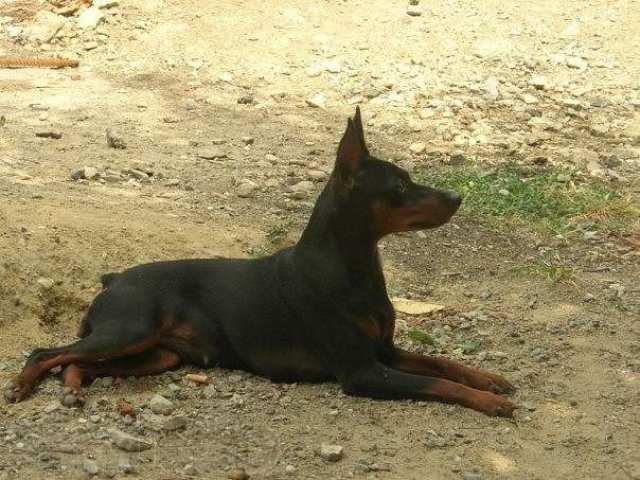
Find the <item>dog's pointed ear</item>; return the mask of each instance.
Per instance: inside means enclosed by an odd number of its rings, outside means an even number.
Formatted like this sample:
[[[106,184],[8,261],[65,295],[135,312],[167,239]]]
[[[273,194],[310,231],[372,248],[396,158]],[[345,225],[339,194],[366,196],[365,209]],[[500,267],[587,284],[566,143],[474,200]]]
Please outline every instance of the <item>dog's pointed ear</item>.
[[[347,126],[339,145],[338,150],[336,163],[334,168],[334,172],[337,182],[338,189],[341,194],[346,193],[352,189],[355,183],[355,176],[360,167],[362,161],[366,155],[366,150],[362,148],[355,124],[353,120],[348,119]]]
[[[361,118],[361,114],[359,106],[356,106],[355,116],[353,121],[360,144],[366,155],[369,155],[368,149],[365,140],[362,122]]]

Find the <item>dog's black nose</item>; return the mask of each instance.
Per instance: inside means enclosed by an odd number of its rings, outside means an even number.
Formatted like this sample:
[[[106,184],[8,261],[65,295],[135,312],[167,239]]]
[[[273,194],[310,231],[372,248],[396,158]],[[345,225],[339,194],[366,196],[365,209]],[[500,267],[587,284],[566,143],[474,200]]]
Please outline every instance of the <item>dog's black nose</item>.
[[[462,198],[459,194],[455,192],[450,191],[446,193],[448,200],[455,204],[457,206],[459,206],[462,202]]]

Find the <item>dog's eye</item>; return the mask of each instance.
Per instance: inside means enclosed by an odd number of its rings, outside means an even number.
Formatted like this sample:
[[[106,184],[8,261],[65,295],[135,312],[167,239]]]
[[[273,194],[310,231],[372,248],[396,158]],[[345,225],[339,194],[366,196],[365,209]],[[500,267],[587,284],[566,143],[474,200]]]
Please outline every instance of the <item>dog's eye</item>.
[[[407,188],[407,185],[405,181],[400,180],[397,185],[396,187],[396,191],[400,193],[405,193]]]

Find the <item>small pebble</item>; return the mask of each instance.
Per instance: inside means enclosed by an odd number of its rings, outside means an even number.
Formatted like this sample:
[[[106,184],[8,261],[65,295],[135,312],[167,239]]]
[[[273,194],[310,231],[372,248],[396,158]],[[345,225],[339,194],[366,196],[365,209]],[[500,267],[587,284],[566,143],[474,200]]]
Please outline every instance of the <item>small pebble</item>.
[[[109,127],[106,131],[106,137],[108,146],[115,149],[126,149],[126,143],[122,132],[119,128],[115,127]]]
[[[129,458],[127,457],[122,457],[118,464],[118,468],[125,474],[134,474],[136,473],[136,469],[132,464]]]
[[[305,101],[308,106],[315,108],[319,108],[324,109],[326,105],[326,97],[321,94],[317,94],[313,96],[306,99]]]
[[[519,96],[522,101],[527,104],[534,104],[539,102],[537,101],[539,101],[537,97],[531,94],[527,93],[524,93]]]
[[[587,67],[587,62],[580,57],[575,56],[571,56],[566,58],[566,65],[569,67],[577,69],[583,69]]]
[[[539,90],[543,90],[547,87],[549,82],[547,77],[543,75],[536,75],[531,78],[531,79],[529,83],[530,85]]]
[[[240,183],[236,189],[236,195],[241,198],[249,198],[255,196],[258,187],[257,183],[250,180],[245,179]]]
[[[250,476],[246,471],[244,467],[239,467],[234,469],[229,472],[228,477],[231,480],[248,480],[251,478]]]
[[[460,477],[464,480],[484,480],[484,478],[481,474],[473,472],[463,472]]]
[[[54,280],[45,277],[41,277],[37,279],[36,283],[44,290],[50,290],[55,284]]]
[[[406,11],[408,15],[417,17],[422,15],[422,8],[418,5],[411,4],[407,7],[407,11]]]
[[[37,131],[35,134],[36,137],[43,138],[60,139],[62,136],[62,132],[58,130],[43,130],[41,131]]]
[[[192,464],[186,464],[183,470],[186,476],[197,476],[199,473],[195,466]]]
[[[149,407],[154,413],[162,415],[168,415],[175,410],[175,405],[171,401],[160,395],[155,394],[152,398],[149,403]]]
[[[114,444],[120,449],[131,452],[138,452],[152,448],[153,444],[148,440],[131,435],[116,429],[110,429],[109,434]]]
[[[419,155],[425,152],[426,148],[426,144],[421,142],[415,142],[417,143],[412,143],[409,147],[410,152],[415,155]]]
[[[211,160],[223,158],[227,158],[227,153],[219,147],[208,147],[200,149],[197,153],[197,157],[203,159]]]
[[[91,476],[96,475],[99,471],[99,467],[97,463],[94,460],[90,459],[84,459],[83,462],[83,467],[86,472]]]
[[[242,104],[249,105],[254,103],[254,99],[253,95],[249,94],[244,94],[237,99],[237,104]]]
[[[320,457],[328,461],[333,462],[337,462],[342,459],[343,455],[343,447],[339,445],[321,444],[319,452]]]

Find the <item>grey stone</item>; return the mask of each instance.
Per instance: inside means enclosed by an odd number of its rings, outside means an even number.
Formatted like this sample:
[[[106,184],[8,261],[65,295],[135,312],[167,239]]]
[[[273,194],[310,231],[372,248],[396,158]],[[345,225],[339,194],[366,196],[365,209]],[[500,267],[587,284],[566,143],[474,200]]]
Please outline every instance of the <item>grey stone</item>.
[[[236,190],[236,196],[243,198],[247,198],[255,196],[256,191],[258,188],[258,184],[250,180],[246,179],[239,184]]]
[[[223,158],[227,158],[227,153],[219,147],[209,147],[203,148],[198,151],[197,156],[199,158],[210,160]]]
[[[585,60],[580,57],[574,56],[570,56],[568,57],[567,57],[565,62],[567,66],[577,69],[585,69],[588,65],[588,64]]]
[[[237,99],[237,103],[240,104],[250,105],[254,103],[254,96],[248,93],[242,95]]]
[[[218,80],[224,83],[233,84],[233,77],[230,72],[221,72],[218,76]]]
[[[98,7],[92,6],[80,12],[77,18],[77,24],[78,28],[83,29],[92,28],[96,27],[102,18],[103,14]]]
[[[317,65],[310,65],[305,71],[306,75],[310,77],[314,77],[318,76],[322,74],[324,70],[321,66]]]
[[[136,179],[144,182],[145,181],[149,181],[150,176],[149,175],[149,174],[143,171],[135,169],[129,169],[129,174]]]
[[[65,23],[66,19],[62,16],[58,15],[46,10],[39,10],[30,27],[25,29],[24,34],[33,41],[40,44],[49,42],[56,34]]]
[[[539,99],[534,95],[527,93],[523,93],[519,95],[519,96],[522,101],[527,104],[534,104],[538,103]]]
[[[484,478],[481,474],[474,472],[462,472],[461,477],[464,480],[484,480]]]
[[[60,130],[54,129],[47,129],[49,130],[45,130],[37,131],[35,134],[36,137],[43,138],[59,139],[62,137],[62,133]]]
[[[152,448],[153,444],[149,441],[126,433],[116,429],[110,429],[109,434],[114,444],[119,448],[125,451],[134,452],[143,451]]]
[[[289,187],[290,197],[294,199],[303,199],[307,197],[313,190],[314,186],[313,182],[309,181],[301,181]]]
[[[160,395],[155,394],[152,398],[149,403],[149,407],[154,413],[162,415],[168,415],[172,413],[175,409],[175,405],[171,401]]]
[[[595,136],[602,137],[606,136],[608,134],[609,130],[609,126],[604,124],[598,124],[596,125],[591,125],[589,129],[590,133]]]
[[[132,465],[131,460],[127,457],[122,457],[118,464],[118,468],[125,474],[133,474],[137,473],[137,469]]]
[[[112,148],[119,149],[126,149],[126,144],[123,133],[119,128],[115,127],[110,127],[106,129],[106,137],[108,146]]]
[[[548,87],[549,82],[547,77],[543,75],[536,75],[531,78],[531,79],[529,83],[531,85],[535,88],[539,90],[543,90]]]
[[[411,16],[421,16],[423,12],[421,6],[417,5],[410,4],[407,8],[407,14]]]
[[[325,181],[328,177],[328,175],[326,172],[319,170],[309,170],[307,173],[307,177],[311,180],[317,182],[321,182]]]
[[[419,155],[423,153],[426,149],[426,144],[422,142],[414,142],[416,143],[412,143],[409,147],[410,152],[415,155]]]
[[[186,476],[197,476],[199,473],[195,466],[192,464],[186,464],[183,470]]]
[[[341,460],[343,456],[343,448],[341,445],[321,444],[319,452],[320,457],[328,461],[333,462],[337,462]]]
[[[324,64],[324,69],[329,72],[332,73],[340,73],[341,69],[341,66],[339,62],[335,61],[329,61]]]
[[[98,474],[99,470],[100,470],[98,465],[94,460],[90,459],[84,459],[83,462],[83,467],[86,472],[91,476]]]
[[[326,97],[322,94],[317,94],[313,96],[306,99],[305,101],[308,106],[315,108],[319,108],[324,109],[326,105]]]
[[[55,284],[54,280],[44,277],[39,277],[36,282],[42,290],[50,290]]]

